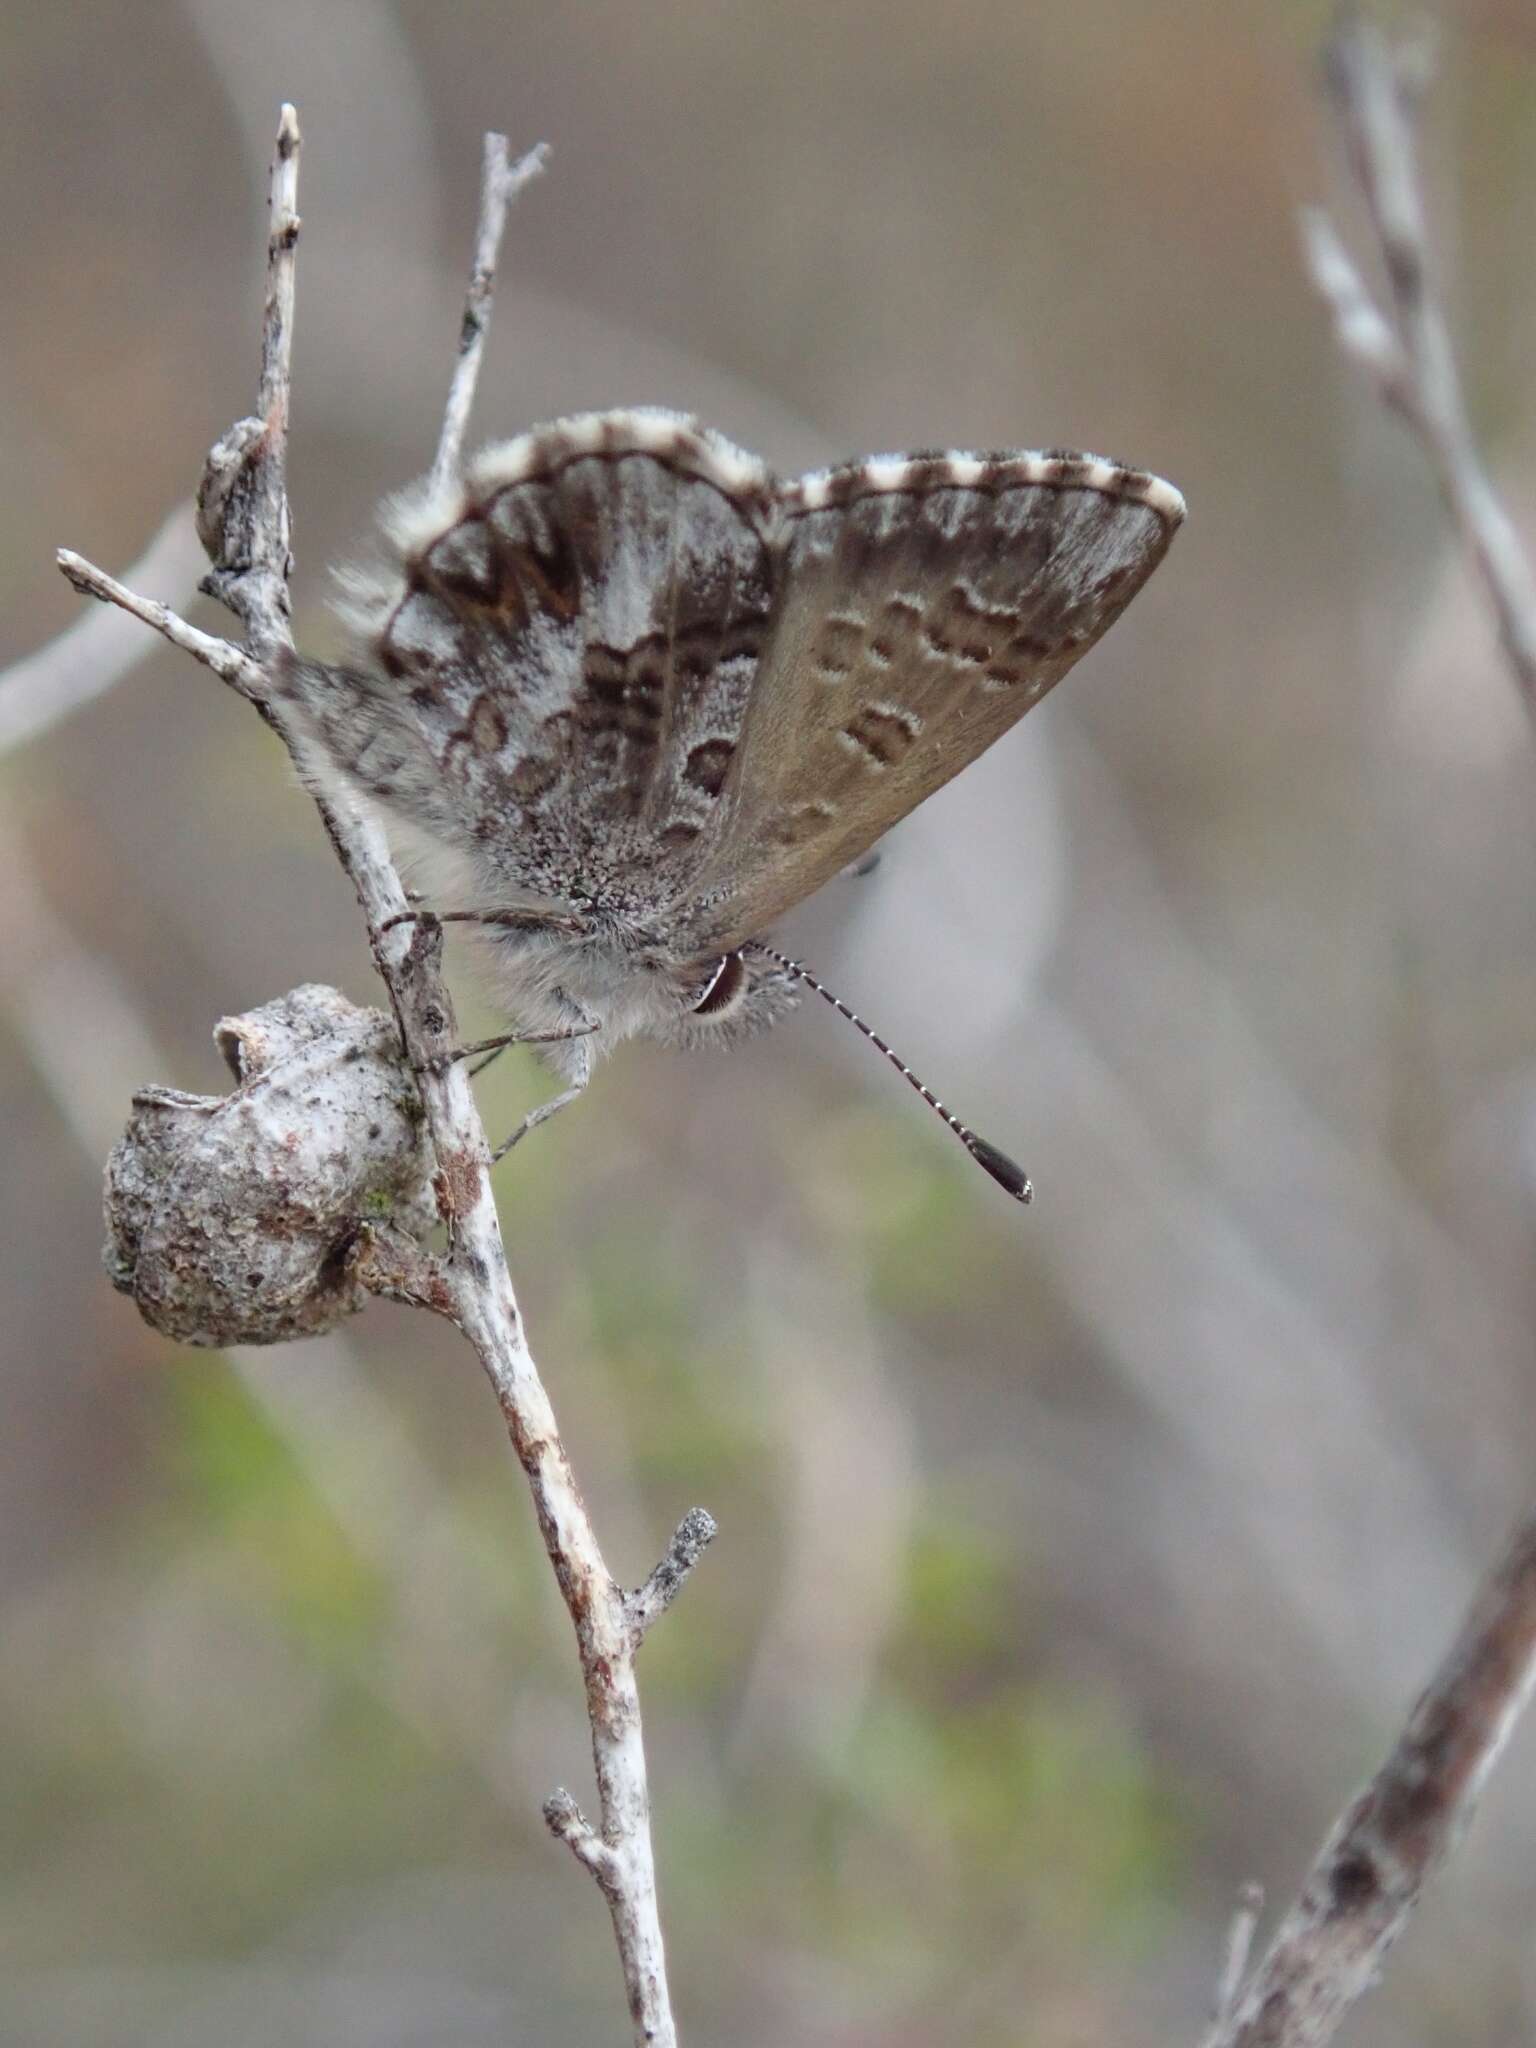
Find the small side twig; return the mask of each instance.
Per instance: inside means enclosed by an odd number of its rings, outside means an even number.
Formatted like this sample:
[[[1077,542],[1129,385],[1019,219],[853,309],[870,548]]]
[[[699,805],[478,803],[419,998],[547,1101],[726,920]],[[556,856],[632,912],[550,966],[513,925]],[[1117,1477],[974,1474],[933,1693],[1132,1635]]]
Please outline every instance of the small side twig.
[[[1425,1882],[1456,1841],[1536,1684],[1536,1519],[1535,1515],[1522,1524],[1476,1598],[1464,1624],[1381,1769],[1346,1810],[1325,1843],[1264,1959],[1238,1999],[1208,2036],[1204,2048],[1325,2048],[1349,2009],[1374,1983],[1381,1961],[1410,1918]]]
[[[565,1788],[560,1788],[544,1803],[543,1816],[552,1835],[569,1846],[576,1858],[592,1874],[611,1903],[622,1900],[622,1874],[618,1860],[585,1818],[573,1796]]]
[[[672,1604],[719,1528],[706,1509],[697,1507],[689,1511],[678,1526],[667,1551],[641,1587],[629,1597],[628,1612],[637,1646],[660,1615]]]
[[[56,558],[60,570],[79,593],[111,603],[147,625],[206,666],[253,704],[264,705],[267,686],[263,668],[233,643],[194,627],[161,601],[140,596],[70,549],[59,549]]]
[[[266,295],[263,312],[257,415],[236,423],[212,448],[198,492],[199,530],[214,564],[202,587],[241,617],[252,653],[264,663],[292,644],[288,582],[291,571],[291,517],[286,485],[286,455],[291,406],[292,346],[300,217],[296,208],[301,139],[296,109],[286,102],[281,109],[270,181]]]
[[[497,263],[507,209],[526,184],[543,171],[548,157],[547,145],[540,143],[515,162],[510,159],[508,138],[495,132],[485,135],[480,204],[470,281],[465,302],[456,361],[432,472],[432,485],[440,487],[451,481],[459,468],[485,343],[492,317]]]
[[[1367,208],[1387,281],[1387,309],[1376,304],[1331,220],[1319,210],[1305,210],[1301,219],[1303,250],[1315,286],[1333,314],[1338,344],[1367,374],[1384,403],[1404,417],[1426,449],[1449,511],[1488,595],[1505,653],[1532,716],[1536,719],[1536,578],[1523,546],[1480,458],[1467,413],[1444,307],[1436,284],[1414,150],[1413,111],[1423,85],[1421,57],[1396,50],[1376,24],[1350,18],[1332,41],[1328,74],[1353,168]]]
[[[425,1308],[452,1321],[455,1303],[450,1277],[443,1262],[403,1233],[378,1224],[364,1227],[352,1252],[355,1271],[369,1291],[405,1305]]]

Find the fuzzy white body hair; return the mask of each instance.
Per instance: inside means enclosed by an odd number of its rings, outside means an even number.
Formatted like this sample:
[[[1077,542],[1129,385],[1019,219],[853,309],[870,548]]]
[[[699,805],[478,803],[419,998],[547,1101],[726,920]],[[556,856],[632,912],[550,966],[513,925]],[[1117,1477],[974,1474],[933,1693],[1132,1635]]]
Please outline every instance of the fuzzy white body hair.
[[[675,1048],[729,1045],[762,1029],[797,1007],[802,995],[799,982],[768,960],[736,958],[734,993],[708,1015],[696,1008],[724,963],[717,959],[681,969],[642,934],[616,920],[607,920],[580,937],[554,929],[522,930],[486,926],[485,951],[498,999],[519,1029],[532,1033],[571,1031],[582,1035],[541,1044],[536,1048],[549,1066],[569,1082],[585,1081],[595,1060],[632,1037],[646,1037]]]
[[[663,975],[638,963],[635,952],[615,933],[578,938],[549,931],[509,931],[488,927],[482,949],[499,1005],[520,1029],[535,1033],[582,1030],[584,1035],[535,1047],[548,1066],[569,1082],[577,1080],[599,1058],[627,1039],[643,1035],[663,1039],[675,1036],[678,999]]]
[[[738,998],[709,1016],[696,1015],[693,1006],[719,964],[718,960],[682,968],[657,940],[628,920],[514,890],[478,870],[475,861],[397,818],[391,832],[404,866],[430,902],[485,918],[464,928],[473,933],[482,983],[513,1029],[537,1038],[547,1033],[581,1034],[532,1045],[544,1063],[567,1083],[585,1081],[598,1060],[629,1038],[644,1037],[678,1048],[728,1045],[769,1025],[799,1005],[800,985],[766,961],[745,962]],[[510,927],[502,921],[510,913],[526,914],[530,928]],[[562,923],[580,920],[587,928],[579,934],[561,929]]]

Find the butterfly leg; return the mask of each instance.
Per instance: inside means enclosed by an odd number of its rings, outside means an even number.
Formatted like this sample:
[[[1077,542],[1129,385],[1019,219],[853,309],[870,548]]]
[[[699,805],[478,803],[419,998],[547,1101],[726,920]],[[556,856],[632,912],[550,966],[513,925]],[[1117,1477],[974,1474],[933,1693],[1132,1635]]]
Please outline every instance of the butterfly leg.
[[[588,1022],[572,1027],[540,1032],[514,1031],[461,1045],[445,1057],[445,1065],[482,1054],[494,1057],[510,1045],[560,1043],[573,1039],[589,1036],[599,1028],[596,1023]],[[476,1067],[472,1072],[478,1072],[482,1068]]]
[[[584,1092],[591,1075],[591,1055],[584,1050],[584,1056],[571,1086],[558,1095],[529,1112],[520,1124],[492,1154],[492,1165],[496,1164],[533,1129],[573,1102]]]
[[[509,1046],[523,1044],[544,1045],[590,1036],[600,1027],[594,1022],[584,1022],[574,1026],[543,1032],[516,1031],[462,1044],[433,1061],[434,1070],[442,1072],[464,1059],[476,1058],[478,1063],[470,1069],[471,1079],[483,1071]]]
[[[576,1100],[583,1092],[587,1084],[584,1078],[560,1094],[531,1111],[511,1134],[492,1154],[492,1165],[496,1164],[533,1129]]]
[[[522,1122],[492,1154],[492,1165],[498,1162],[529,1132],[575,1100],[587,1087],[593,1068],[592,1049],[588,1041],[599,1027],[578,1005],[565,998],[566,1007],[578,1020],[566,1028],[541,1034],[514,1034],[509,1042],[540,1042],[575,1041],[572,1060],[567,1069],[570,1084],[563,1092],[529,1112]],[[483,1050],[488,1041],[471,1050]]]
[[[412,909],[392,915],[379,928],[380,936],[403,924],[423,922],[430,919],[438,924],[469,923],[500,928],[514,932],[545,933],[551,932],[575,936],[585,936],[591,928],[586,921],[576,916],[543,911],[450,910],[438,911]],[[407,892],[414,902],[422,900],[416,892]]]

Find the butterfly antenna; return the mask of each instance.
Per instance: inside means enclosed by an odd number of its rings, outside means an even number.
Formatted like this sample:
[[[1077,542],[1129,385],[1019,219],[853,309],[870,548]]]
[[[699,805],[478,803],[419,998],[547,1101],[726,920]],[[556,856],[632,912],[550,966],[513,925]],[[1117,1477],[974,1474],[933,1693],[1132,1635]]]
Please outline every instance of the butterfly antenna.
[[[784,971],[809,986],[871,1042],[882,1053],[962,1143],[975,1161],[1017,1200],[1028,1205],[1034,1194],[1028,1176],[1006,1155],[979,1136],[955,1116],[901,1059],[892,1048],[804,965],[760,941],[748,941],[743,949],[769,958]]]

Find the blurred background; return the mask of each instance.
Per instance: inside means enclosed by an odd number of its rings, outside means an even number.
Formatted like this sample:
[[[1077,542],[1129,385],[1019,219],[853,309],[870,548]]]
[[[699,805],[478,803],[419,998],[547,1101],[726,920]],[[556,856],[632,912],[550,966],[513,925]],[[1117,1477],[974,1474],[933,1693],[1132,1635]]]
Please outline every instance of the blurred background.
[[[1325,8],[1292,0],[964,0],[964,4],[280,0],[57,4],[0,23],[6,237],[0,335],[0,661],[22,662],[81,614],[51,562],[61,542],[139,580],[212,627],[184,507],[211,439],[253,402],[268,160],[279,98],[298,101],[305,133],[293,476],[300,642],[334,650],[325,570],[431,455],[458,323],[484,128],[554,154],[512,215],[477,427],[488,438],[573,408],[656,401],[691,409],[788,470],[890,447],[1078,444],[1161,470],[1192,511],[1170,561],[1102,648],[1024,726],[894,834],[873,877],[833,884],[784,934],[959,1111],[1028,1164],[1039,1195],[1021,1214],[868,1050],[816,1004],[729,1059],[630,1047],[499,1175],[513,1274],[611,1565],[636,1583],[695,1501],[723,1534],[641,1661],[666,1921],[682,2035],[692,2043],[1083,2048],[1194,2039],[1240,1881],[1287,1902],[1319,1837],[1391,1737],[1507,1526],[1536,1497],[1536,749],[1415,447],[1341,363],[1297,261],[1295,205],[1347,196],[1313,83]],[[139,1082],[221,1091],[213,1023],[309,979],[375,996],[352,898],[271,735],[206,673],[133,633],[93,640],[75,667],[116,684],[0,764],[0,1114],[6,1136],[0,1546],[0,2039],[28,2048],[617,2042],[627,2031],[606,1917],[590,1881],[543,1833],[540,1800],[590,1775],[573,1647],[491,1396],[463,1345],[421,1316],[378,1305],[333,1341],[227,1357],[176,1349],[146,1330],[98,1270],[100,1165]],[[1495,472],[1536,536],[1536,17],[1526,0],[1447,6],[1424,157],[1474,412]],[[1347,2036],[1360,2044],[1504,2044],[1536,2033],[1536,1728],[1506,1755],[1477,1825]],[[530,1057],[508,1056],[483,1085],[493,1131],[549,1090]],[[496,1026],[459,957],[465,1030]]]

